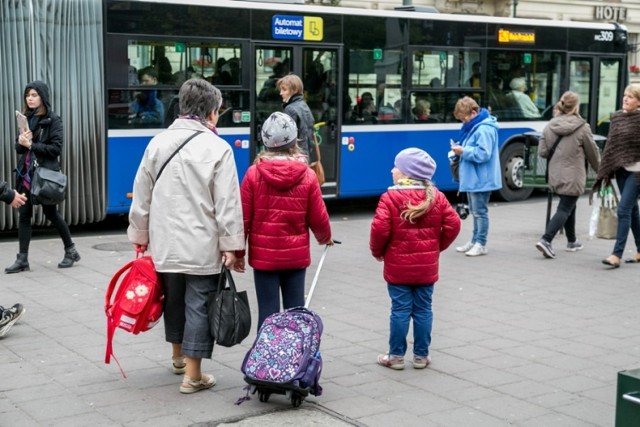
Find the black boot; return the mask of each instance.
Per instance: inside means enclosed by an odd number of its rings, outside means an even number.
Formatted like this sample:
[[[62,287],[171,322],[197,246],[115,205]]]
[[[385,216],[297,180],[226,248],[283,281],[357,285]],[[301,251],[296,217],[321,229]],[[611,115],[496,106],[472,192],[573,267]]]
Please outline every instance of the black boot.
[[[73,266],[74,262],[78,262],[81,258],[79,254],[76,250],[74,244],[68,248],[65,248],[65,254],[63,260],[58,264],[58,268],[68,268]]]
[[[5,268],[5,273],[9,274],[13,273],[17,273],[23,271],[29,271],[28,254],[26,253],[18,253],[17,258],[13,265],[9,267]]]

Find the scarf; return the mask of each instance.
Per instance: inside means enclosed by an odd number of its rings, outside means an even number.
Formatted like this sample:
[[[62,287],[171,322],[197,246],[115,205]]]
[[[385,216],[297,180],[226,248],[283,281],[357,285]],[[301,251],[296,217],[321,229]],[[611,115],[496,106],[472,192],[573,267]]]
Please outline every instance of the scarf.
[[[482,108],[477,115],[473,119],[466,123],[464,123],[458,136],[458,141],[461,145],[468,136],[471,132],[473,128],[481,122],[489,117],[489,113],[487,109]]]
[[[205,120],[201,119],[199,116],[195,115],[179,115],[178,118],[181,119],[195,120],[201,123],[202,124],[215,134],[219,136],[217,129],[212,123],[205,119]]]
[[[614,114],[611,120],[610,129],[595,182],[599,182],[605,178],[610,177],[619,169],[627,165],[640,161],[640,142],[637,135],[640,134],[640,110],[629,112],[624,112],[621,110]],[[636,177],[640,176],[636,173]]]
[[[30,174],[32,166],[32,154],[31,149],[28,149],[24,157],[24,165],[22,173],[18,169],[18,175],[22,180],[22,184],[25,190],[30,191],[31,185],[31,174]],[[32,110],[30,115],[27,111],[29,123],[30,130],[34,130],[35,125],[37,117]]]

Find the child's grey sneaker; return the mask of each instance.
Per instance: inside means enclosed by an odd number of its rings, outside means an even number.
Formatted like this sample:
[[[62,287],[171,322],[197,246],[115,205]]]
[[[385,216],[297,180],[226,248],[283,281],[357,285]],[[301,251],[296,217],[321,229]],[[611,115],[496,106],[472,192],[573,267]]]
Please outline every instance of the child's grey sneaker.
[[[413,365],[414,369],[423,369],[427,367],[431,362],[431,360],[430,356],[414,356],[413,361]]]
[[[574,241],[576,242],[568,242],[566,249],[567,252],[574,252],[582,250],[584,247],[582,243],[578,241]]]
[[[404,357],[400,356],[392,356],[388,354],[381,354],[377,356],[377,363],[382,366],[396,370],[403,370],[405,366]]]
[[[553,259],[556,255],[551,245],[551,243],[543,239],[541,239],[541,240],[537,242],[536,247],[542,253],[545,258]]]

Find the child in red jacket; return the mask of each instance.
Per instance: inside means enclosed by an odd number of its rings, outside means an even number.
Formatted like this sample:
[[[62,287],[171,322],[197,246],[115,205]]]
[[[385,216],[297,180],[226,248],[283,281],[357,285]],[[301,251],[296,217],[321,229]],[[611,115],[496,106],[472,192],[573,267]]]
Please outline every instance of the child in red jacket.
[[[297,128],[293,119],[284,113],[275,112],[264,122],[261,133],[265,149],[247,171],[241,185],[241,193],[245,235],[248,240],[248,263],[253,269],[258,308],[258,329],[269,315],[280,311],[280,293],[282,297],[282,304],[285,309],[304,305],[305,272],[311,262],[310,251],[310,229],[318,243],[332,245],[331,230],[328,214],[315,173],[311,170],[297,145]],[[235,271],[244,271],[244,253],[239,253],[240,258],[234,267]]]
[[[424,369],[431,361],[429,350],[433,317],[431,308],[434,285],[438,278],[439,255],[456,239],[461,227],[461,220],[444,195],[432,184],[431,179],[436,169],[436,162],[424,151],[417,148],[408,148],[400,152],[395,159],[395,166],[392,171],[394,186],[381,196],[371,225],[370,248],[373,256],[384,263],[383,274],[391,301],[389,352],[378,356],[377,363],[388,368],[399,370],[404,369],[404,358],[407,348],[407,336],[410,320],[413,319],[414,347],[413,368]]]

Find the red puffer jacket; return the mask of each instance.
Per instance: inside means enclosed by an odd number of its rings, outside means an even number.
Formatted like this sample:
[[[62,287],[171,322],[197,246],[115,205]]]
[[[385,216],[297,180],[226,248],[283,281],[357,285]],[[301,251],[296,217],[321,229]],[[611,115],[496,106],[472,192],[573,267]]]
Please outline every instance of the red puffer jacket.
[[[434,200],[426,213],[416,219],[414,224],[400,218],[400,214],[408,204],[418,205],[425,200],[426,193],[424,188],[394,186],[382,195],[377,207],[371,226],[370,241],[370,249],[374,257],[384,257],[384,268],[383,275],[386,282],[401,285],[432,285],[439,279],[439,254],[455,240],[461,228],[461,220],[441,191],[436,190]]]
[[[328,215],[315,174],[304,162],[284,158],[262,159],[249,168],[242,182],[241,189],[245,234],[248,238],[249,253],[248,264],[255,269],[271,271],[275,270],[307,268],[310,264],[310,228],[319,244],[327,244],[331,239],[331,229]]]

